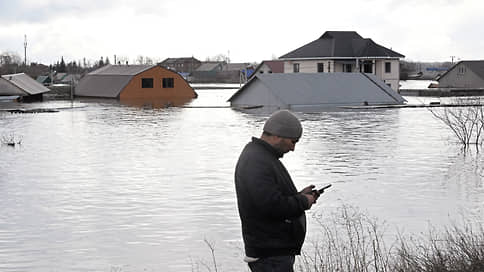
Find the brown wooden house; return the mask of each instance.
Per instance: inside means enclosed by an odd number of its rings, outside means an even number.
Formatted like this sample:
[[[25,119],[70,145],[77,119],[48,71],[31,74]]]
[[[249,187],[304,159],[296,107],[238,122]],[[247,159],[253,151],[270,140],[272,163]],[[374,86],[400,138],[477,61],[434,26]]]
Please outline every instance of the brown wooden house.
[[[177,101],[187,101],[198,96],[197,94],[183,77],[174,71],[155,65],[107,65],[88,74],[80,80],[78,85],[75,90],[75,96],[92,97],[115,98],[122,100],[162,100],[172,104],[177,104]]]

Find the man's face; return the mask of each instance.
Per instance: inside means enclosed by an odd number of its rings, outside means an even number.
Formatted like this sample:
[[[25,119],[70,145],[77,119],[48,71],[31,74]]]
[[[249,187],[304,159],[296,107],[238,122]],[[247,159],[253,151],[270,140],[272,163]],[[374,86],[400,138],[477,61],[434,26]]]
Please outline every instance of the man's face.
[[[280,137],[277,136],[277,140],[278,139],[274,145],[273,146],[284,154],[290,151],[294,151],[295,150],[295,146],[298,141],[298,139],[292,139],[288,138]]]

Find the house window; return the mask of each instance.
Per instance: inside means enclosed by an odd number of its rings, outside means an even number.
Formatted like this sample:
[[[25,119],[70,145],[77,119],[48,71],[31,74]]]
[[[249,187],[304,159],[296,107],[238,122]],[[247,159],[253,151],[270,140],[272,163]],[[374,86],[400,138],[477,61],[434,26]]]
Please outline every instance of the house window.
[[[343,64],[343,72],[347,72],[348,73],[352,72],[352,65],[350,64]]]
[[[458,73],[461,74],[465,74],[466,70],[465,67],[462,66],[458,68]]]
[[[153,88],[154,84],[153,86],[153,78],[142,78],[141,84],[142,86],[140,87],[145,88]]]
[[[332,72],[331,71],[331,62],[328,62],[328,73]]]
[[[366,73],[373,73],[373,65],[371,61],[365,61],[363,64],[363,72]]]
[[[385,62],[385,73],[391,73],[391,62]]]
[[[324,71],[324,63],[317,63],[317,69],[318,73],[323,73]]]
[[[165,88],[174,88],[174,78],[163,78],[162,81],[162,87]]]
[[[300,64],[299,63],[295,63],[294,65],[293,63],[293,72],[295,73],[299,73],[300,68]]]

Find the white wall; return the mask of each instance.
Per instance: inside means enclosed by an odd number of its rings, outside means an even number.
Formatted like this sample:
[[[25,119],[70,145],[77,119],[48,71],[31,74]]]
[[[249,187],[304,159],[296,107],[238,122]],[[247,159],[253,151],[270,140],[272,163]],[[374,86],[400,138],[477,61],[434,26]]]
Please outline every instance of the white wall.
[[[378,59],[374,61],[373,72],[378,78],[382,79],[385,83],[390,85],[393,90],[398,91],[399,87],[399,59],[384,59],[382,60]],[[328,67],[330,67],[330,72],[343,72],[343,65],[340,63],[336,63],[332,60],[289,60],[284,62],[284,73],[293,73],[294,70],[293,65],[298,62],[299,66],[299,73],[317,73],[317,69],[318,63],[324,63],[324,72],[327,73],[328,71]],[[385,73],[385,62],[389,62],[391,66],[391,73]],[[355,71],[356,67],[356,62],[353,66],[354,72],[359,72],[359,69]]]

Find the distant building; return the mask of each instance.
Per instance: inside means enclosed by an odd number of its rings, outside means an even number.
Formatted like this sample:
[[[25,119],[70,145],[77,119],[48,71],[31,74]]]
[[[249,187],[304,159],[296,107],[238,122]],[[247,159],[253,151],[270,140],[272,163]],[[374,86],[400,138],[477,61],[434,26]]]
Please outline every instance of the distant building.
[[[250,63],[233,63],[219,62],[217,61],[213,62],[203,62],[195,71],[190,74],[190,81],[200,83],[240,83],[241,81],[245,82],[246,77],[251,75],[254,69]]]
[[[2,75],[0,78],[0,96],[17,96],[20,100],[25,101],[35,101],[43,99],[43,94],[51,90],[40,83],[23,73],[17,74]]]
[[[159,64],[164,67],[175,71],[179,73],[190,73],[196,70],[203,63],[197,59],[193,57],[184,57],[182,58],[168,58]]]
[[[67,75],[67,73],[56,73],[54,76],[54,83],[61,83],[63,80]]]
[[[214,61],[210,61],[208,62],[202,62],[200,66],[195,70],[198,72],[216,72],[221,71],[223,70],[226,63],[224,62]]]
[[[44,85],[45,86],[50,85],[52,82],[51,78],[49,77],[51,76],[45,75],[41,75],[37,77],[36,81]]]
[[[452,67],[438,78],[439,87],[446,88],[484,88],[484,60],[477,60],[473,61],[461,61]]]
[[[107,65],[88,74],[80,80],[75,90],[75,95],[80,96],[95,97],[116,98],[124,100],[134,99],[143,100],[154,100],[159,99],[167,102],[174,103],[197,97],[197,93],[193,90],[185,79],[177,73],[168,69],[159,66],[149,65]]]
[[[232,107],[241,108],[251,108],[262,107],[269,110],[284,109],[290,109],[298,111],[307,111],[330,107],[349,106],[403,104],[406,100],[374,75],[361,73],[346,73],[339,72],[322,74],[310,73],[287,73],[255,74],[255,76],[229,99]]]
[[[61,81],[58,83],[65,84],[70,84],[77,85],[81,77],[81,75],[79,74],[67,74],[67,75],[63,77]]]
[[[253,75],[257,74],[284,73],[284,61],[280,60],[266,60],[264,61],[263,61],[256,67],[254,72]]]
[[[382,80],[394,90],[398,92],[399,84],[399,59],[405,56],[380,45],[367,38],[362,38],[357,32],[351,31],[327,31],[319,38],[278,58],[284,62],[284,73],[323,73],[344,72],[348,73],[357,72],[361,72],[371,74]]]

